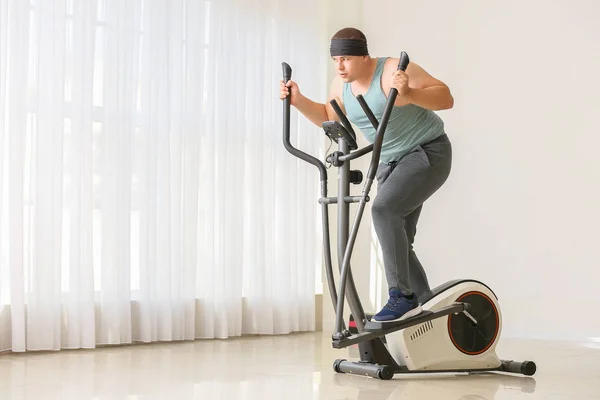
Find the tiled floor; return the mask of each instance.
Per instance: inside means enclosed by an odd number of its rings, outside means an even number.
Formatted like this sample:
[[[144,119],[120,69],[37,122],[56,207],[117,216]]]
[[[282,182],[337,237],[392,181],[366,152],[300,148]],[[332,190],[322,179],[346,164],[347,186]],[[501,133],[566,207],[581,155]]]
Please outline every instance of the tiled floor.
[[[223,341],[219,340],[104,348],[91,351],[68,351],[38,354],[0,354],[0,400],[57,400],[114,399],[131,400],[154,399],[225,399],[262,400],[266,399],[301,400],[335,400],[350,399],[367,400],[434,399],[438,400],[513,399],[600,399],[600,348],[583,344],[542,341],[503,340],[497,349],[501,358],[518,360],[533,359],[539,368],[534,377],[513,376],[498,374],[470,375],[463,374],[415,375],[397,377],[389,381],[333,373],[332,360],[354,356],[355,350],[332,350],[327,332],[274,337],[255,337]]]

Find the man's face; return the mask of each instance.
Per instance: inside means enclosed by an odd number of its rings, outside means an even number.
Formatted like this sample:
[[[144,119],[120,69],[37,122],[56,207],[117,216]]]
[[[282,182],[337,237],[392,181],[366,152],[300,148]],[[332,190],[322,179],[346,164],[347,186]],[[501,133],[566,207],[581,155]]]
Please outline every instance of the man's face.
[[[334,63],[336,69],[336,73],[341,77],[343,81],[347,83],[356,80],[360,75],[364,66],[366,57],[362,56],[333,56],[332,59]]]

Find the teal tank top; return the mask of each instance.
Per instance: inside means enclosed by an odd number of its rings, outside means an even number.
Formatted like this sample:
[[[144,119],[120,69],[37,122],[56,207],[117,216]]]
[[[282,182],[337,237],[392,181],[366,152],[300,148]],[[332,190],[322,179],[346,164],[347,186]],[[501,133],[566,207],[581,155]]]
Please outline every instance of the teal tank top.
[[[403,106],[394,106],[392,110],[384,137],[380,158],[380,162],[388,163],[397,161],[417,147],[437,138],[444,133],[444,122],[435,112],[413,104],[408,104]],[[359,129],[370,143],[374,142],[376,135],[376,131],[353,94],[349,83],[344,83],[342,100],[349,120]],[[381,121],[387,99],[381,86],[381,77],[384,67],[387,58],[379,58],[371,84],[367,91],[363,96],[376,118]]]

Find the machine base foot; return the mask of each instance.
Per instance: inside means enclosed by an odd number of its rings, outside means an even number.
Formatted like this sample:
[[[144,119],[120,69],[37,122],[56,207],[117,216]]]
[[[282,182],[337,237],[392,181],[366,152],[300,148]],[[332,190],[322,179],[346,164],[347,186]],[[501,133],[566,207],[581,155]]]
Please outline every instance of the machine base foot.
[[[334,372],[365,376],[385,380],[389,380],[393,378],[395,374],[444,373],[450,372],[455,373],[486,372],[505,372],[530,376],[534,375],[536,371],[536,364],[532,361],[527,361],[519,362],[511,360],[502,360],[500,368],[486,369],[466,369],[426,370],[418,370],[412,371],[405,367],[400,367],[396,369],[390,366],[363,362],[353,362],[342,359],[336,359],[333,365]]]
[[[392,379],[395,373],[394,369],[390,366],[359,362],[352,362],[338,359],[334,363],[334,372],[366,376],[383,380],[388,380]]]
[[[502,360],[502,363],[500,367],[500,371],[512,373],[525,375],[526,376],[530,376],[534,375],[537,369],[535,362],[531,361],[527,361],[519,362],[511,360]]]

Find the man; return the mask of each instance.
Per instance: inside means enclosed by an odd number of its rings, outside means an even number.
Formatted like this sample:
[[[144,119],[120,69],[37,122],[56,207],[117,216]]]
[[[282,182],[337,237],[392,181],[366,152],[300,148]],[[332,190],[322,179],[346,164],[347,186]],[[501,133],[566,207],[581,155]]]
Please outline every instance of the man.
[[[389,292],[389,300],[382,310],[372,318],[377,321],[394,321],[409,318],[423,312],[418,300],[430,292],[427,276],[413,249],[416,226],[424,201],[440,188],[450,174],[452,153],[451,144],[444,130],[443,120],[433,111],[453,108],[453,98],[447,85],[433,77],[417,64],[411,61],[405,72],[397,70],[399,58],[370,58],[365,35],[355,28],[346,28],[337,32],[331,39],[330,51],[337,73],[331,84],[329,101],[325,104],[315,102],[302,95],[296,82],[289,80],[286,86],[280,81],[280,99],[291,95],[290,103],[318,127],[325,121],[340,120],[328,102],[335,99],[347,117],[364,135],[369,142],[374,142],[376,132],[355,97],[361,93],[375,115],[380,121],[391,87],[396,88],[398,92],[385,134],[377,173],[378,187],[377,195],[372,205],[372,218],[382,250]]]

